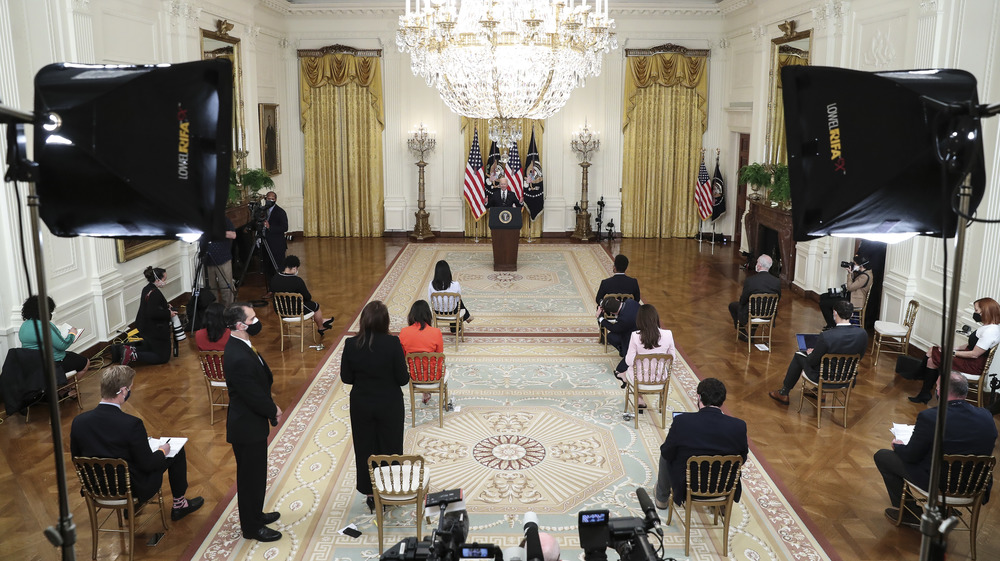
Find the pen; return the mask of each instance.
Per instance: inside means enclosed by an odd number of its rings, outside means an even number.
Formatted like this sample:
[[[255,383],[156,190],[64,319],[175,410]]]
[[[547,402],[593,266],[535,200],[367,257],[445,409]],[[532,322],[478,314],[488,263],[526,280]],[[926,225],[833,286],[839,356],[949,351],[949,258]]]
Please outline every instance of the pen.
[[[168,438],[165,442],[165,444],[169,444],[169,443],[171,439],[172,438]]]

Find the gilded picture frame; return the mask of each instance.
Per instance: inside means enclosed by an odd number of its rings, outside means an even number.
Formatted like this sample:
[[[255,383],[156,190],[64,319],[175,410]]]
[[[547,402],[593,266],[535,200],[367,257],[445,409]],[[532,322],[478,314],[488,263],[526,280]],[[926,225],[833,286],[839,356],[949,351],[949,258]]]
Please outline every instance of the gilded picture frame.
[[[117,255],[117,262],[123,263],[169,245],[178,240],[148,240],[116,239]]]
[[[278,108],[278,104],[259,103],[259,115],[261,166],[269,175],[274,176],[281,173],[280,140],[280,126]]]

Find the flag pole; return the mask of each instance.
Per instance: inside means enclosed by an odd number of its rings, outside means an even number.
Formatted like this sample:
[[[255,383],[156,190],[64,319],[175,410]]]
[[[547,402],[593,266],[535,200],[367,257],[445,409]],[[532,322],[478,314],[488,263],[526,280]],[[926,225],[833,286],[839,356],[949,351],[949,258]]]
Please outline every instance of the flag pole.
[[[482,216],[478,217],[480,218],[475,218],[473,223],[474,243],[480,243],[479,234],[478,236],[479,230],[479,226]]]
[[[533,243],[534,241],[532,238],[532,234],[531,230],[532,230],[533,219],[531,218],[531,214],[529,210],[528,215],[528,233],[526,242],[529,243]]]

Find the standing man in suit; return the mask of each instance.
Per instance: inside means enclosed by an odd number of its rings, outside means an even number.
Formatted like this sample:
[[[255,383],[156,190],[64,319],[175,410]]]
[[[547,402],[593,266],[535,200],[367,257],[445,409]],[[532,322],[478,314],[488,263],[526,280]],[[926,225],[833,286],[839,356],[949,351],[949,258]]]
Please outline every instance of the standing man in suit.
[[[849,322],[854,310],[852,302],[844,300],[834,303],[835,328],[821,333],[814,349],[807,349],[804,353],[800,351],[794,355],[786,373],[781,389],[768,392],[771,398],[786,406],[789,402],[788,395],[799,379],[803,370],[811,381],[816,381],[819,377],[819,370],[824,354],[859,354],[862,358],[867,347],[867,333],[861,327],[853,325]]]
[[[781,290],[780,280],[769,272],[773,262],[772,258],[766,254],[762,254],[757,260],[755,269],[756,273],[746,278],[739,301],[729,303],[729,311],[733,319],[734,327],[739,331],[741,325],[746,325],[748,321],[749,296],[756,294],[777,294],[780,298]],[[741,338],[745,337],[741,333]]]
[[[701,455],[740,455],[745,462],[748,454],[747,424],[742,420],[725,414],[720,409],[726,398],[726,386],[718,379],[708,378],[698,383],[697,390],[699,411],[677,415],[674,419],[661,449],[657,482],[654,492],[655,507],[668,510],[671,493],[675,504],[682,504],[686,496],[686,471],[689,458]],[[737,486],[734,500],[739,501],[742,487]]]
[[[227,418],[227,442],[231,443],[237,466],[236,480],[241,529],[244,538],[268,542],[279,540],[283,534],[265,526],[278,521],[280,512],[263,513],[266,485],[268,425],[276,426],[282,415],[282,410],[274,402],[271,395],[272,374],[266,363],[251,344],[250,337],[259,333],[262,325],[256,317],[252,307],[245,303],[235,303],[225,310],[225,321],[232,334],[226,345],[223,364],[230,403]]]
[[[895,524],[898,518],[904,478],[924,489],[928,489],[938,407],[925,409],[918,414],[911,438],[906,444],[899,440],[892,440],[892,449],[882,449],[875,453],[874,462],[882,476],[892,507],[885,509],[885,516]],[[943,454],[991,455],[998,435],[992,416],[986,409],[975,406],[965,401],[969,388],[967,379],[959,373],[952,371],[949,383],[947,414],[943,439]],[[903,524],[919,529],[920,519],[908,512],[903,519]],[[935,386],[940,394],[940,379]]]
[[[148,435],[143,421],[122,411],[121,407],[131,396],[135,371],[128,366],[112,365],[103,372],[100,386],[101,400],[97,407],[76,416],[72,422],[70,438],[71,456],[79,457],[117,458],[127,461],[133,496],[138,503],[144,503],[153,497],[161,487],[164,472],[168,472],[168,479],[173,497],[171,519],[177,521],[200,508],[205,503],[202,497],[186,498],[187,482],[185,449],[181,448],[174,457],[166,457],[172,450],[168,441],[155,450],[151,450]]]
[[[609,344],[613,345],[619,352],[621,360],[616,368],[616,372],[623,372],[629,368],[624,359],[632,332],[637,330],[636,322],[639,308],[637,300],[627,299],[622,302],[615,298],[605,298],[598,310],[597,315],[599,327],[608,329],[607,339]],[[612,321],[604,317],[605,313],[615,316]]]
[[[625,256],[619,253],[614,259],[613,275],[601,281],[597,292],[596,301],[599,306],[607,294],[632,294],[637,303],[640,299],[640,291],[637,279],[624,275],[629,263],[629,259]]]
[[[262,256],[266,279],[272,278],[284,264],[287,245],[285,235],[288,229],[288,220],[286,211],[276,204],[277,197],[275,192],[269,191],[265,196],[264,206],[266,214],[264,223],[265,229],[265,240],[273,258],[273,264],[266,254]]]
[[[505,176],[501,176],[497,182],[497,189],[490,196],[487,202],[487,207],[491,208],[498,207],[506,207],[517,208],[521,206],[521,202],[519,201],[517,196],[510,188],[509,181]]]

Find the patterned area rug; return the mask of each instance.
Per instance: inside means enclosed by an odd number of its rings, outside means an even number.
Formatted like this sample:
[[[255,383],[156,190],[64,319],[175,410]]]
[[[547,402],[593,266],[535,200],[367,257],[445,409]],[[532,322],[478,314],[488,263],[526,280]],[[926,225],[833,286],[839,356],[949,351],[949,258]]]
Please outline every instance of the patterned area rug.
[[[412,429],[408,391],[406,402],[405,450],[425,457],[431,470],[431,491],[463,488],[471,522],[468,541],[493,543],[506,548],[520,541],[523,514],[528,510],[538,513],[542,529],[558,537],[564,559],[582,559],[576,524],[579,510],[606,508],[616,517],[642,516],[634,491],[641,486],[652,494],[663,432],[658,414],[641,414],[638,425],[622,419],[624,394],[610,374],[619,357],[605,352],[594,336],[503,337],[484,335],[470,338],[457,352],[446,344],[450,390],[457,408],[445,413],[444,428],[438,426],[436,397],[427,405],[418,404]],[[270,545],[241,539],[234,497],[193,558],[201,560],[246,559],[289,560],[376,559],[379,555],[377,526],[355,487],[355,468],[348,411],[348,387],[339,382],[341,340],[273,441],[269,458],[267,510],[280,510],[283,516],[276,526],[286,537]],[[735,511],[729,535],[729,558],[744,560],[781,559],[829,559],[752,454],[743,470],[744,494]],[[712,516],[698,508],[691,536],[691,559],[720,559],[723,542],[721,527],[710,527]],[[668,407],[673,411],[693,410],[697,377],[680,354],[674,362]],[[386,512],[384,547],[416,534],[414,507],[393,507]],[[676,518],[671,526],[664,526],[664,557],[684,558],[684,528]],[[559,291],[580,302],[582,322],[564,329],[594,332],[587,293],[588,288],[564,288]],[[493,298],[462,285],[479,306],[477,317],[502,315],[485,304]],[[415,287],[399,298],[384,282],[373,297],[408,305]],[[571,263],[586,253],[570,247],[562,250],[562,259],[549,255],[548,262]],[[355,540],[337,532],[352,522],[364,534]],[[599,253],[594,255],[598,271],[606,264]],[[404,270],[397,271],[401,278],[418,277]],[[525,298],[541,303],[546,298],[531,295]],[[411,260],[422,252],[407,250]],[[421,534],[428,535],[431,529],[424,523]],[[465,263],[480,261],[471,254]],[[452,249],[436,249],[450,256]]]

